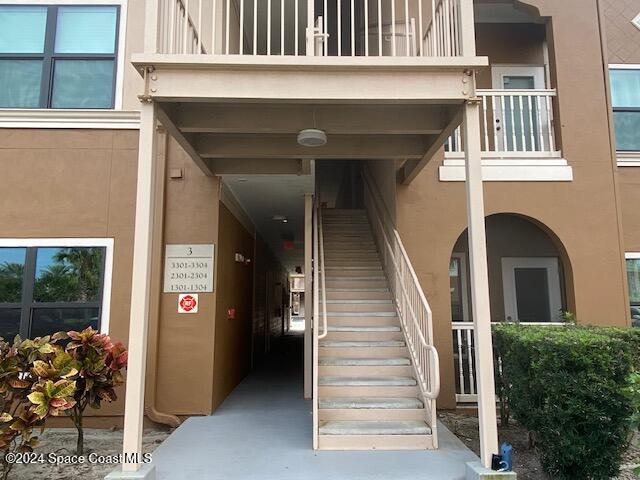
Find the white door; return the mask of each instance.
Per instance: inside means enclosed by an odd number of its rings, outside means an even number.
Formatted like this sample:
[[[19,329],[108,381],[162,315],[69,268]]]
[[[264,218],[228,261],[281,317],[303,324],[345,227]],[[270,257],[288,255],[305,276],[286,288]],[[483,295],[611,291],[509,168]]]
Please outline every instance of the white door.
[[[544,145],[540,145],[540,139],[548,137],[540,135],[541,125],[546,125],[548,116],[545,105],[538,104],[537,100],[525,95],[513,93],[515,95],[501,96],[497,105],[493,105],[495,126],[497,132],[498,146],[498,151],[523,152],[540,151],[544,149]],[[545,88],[545,70],[543,66],[492,66],[492,88],[499,90],[513,90],[521,92],[528,90],[539,90]]]
[[[502,269],[505,318],[509,322],[547,323],[560,321],[562,305],[558,257],[504,257],[502,261]]]

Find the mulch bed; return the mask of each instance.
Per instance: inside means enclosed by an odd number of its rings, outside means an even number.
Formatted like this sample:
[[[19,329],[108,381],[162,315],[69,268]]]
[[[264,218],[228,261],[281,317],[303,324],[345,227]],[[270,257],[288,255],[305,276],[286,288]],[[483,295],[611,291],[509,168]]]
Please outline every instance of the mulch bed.
[[[524,480],[550,480],[549,476],[543,471],[537,451],[529,446],[529,436],[527,431],[512,419],[508,427],[498,427],[499,443],[505,442],[510,443],[513,447],[514,471],[518,473],[518,478]],[[437,413],[441,422],[459,438],[474,452],[479,456],[479,443],[478,420],[477,415],[460,411],[445,411]],[[623,456],[623,464],[619,475],[615,480],[636,480],[640,478],[633,473],[633,469],[640,466],[640,439],[636,437]]]

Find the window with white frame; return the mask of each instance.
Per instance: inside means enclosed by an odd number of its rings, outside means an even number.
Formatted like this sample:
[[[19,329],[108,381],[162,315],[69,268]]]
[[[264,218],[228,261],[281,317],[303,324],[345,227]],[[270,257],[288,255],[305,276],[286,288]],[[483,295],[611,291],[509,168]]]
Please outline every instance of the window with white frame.
[[[611,67],[610,72],[612,103],[614,115],[614,122],[617,150],[621,152],[640,152],[640,65],[636,68]]]
[[[626,265],[630,303],[630,309],[632,325],[636,327],[640,327],[640,252],[634,253],[626,253]]]
[[[75,4],[2,4],[0,0],[0,108],[30,108],[109,109],[114,107],[117,72],[118,29],[120,10],[119,5]]]
[[[111,268],[112,262],[112,239],[46,240],[32,239],[24,242],[3,240],[0,244],[0,336],[11,341],[18,333],[24,338],[32,338],[51,334],[59,331],[80,330],[90,326],[97,330],[107,331],[108,325]]]

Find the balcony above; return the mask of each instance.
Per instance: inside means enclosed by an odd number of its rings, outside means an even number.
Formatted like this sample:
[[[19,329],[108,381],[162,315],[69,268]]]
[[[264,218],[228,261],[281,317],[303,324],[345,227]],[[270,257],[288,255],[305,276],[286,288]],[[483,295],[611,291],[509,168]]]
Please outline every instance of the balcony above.
[[[327,102],[373,102],[416,101],[426,103],[460,103],[475,94],[470,71],[488,65],[486,57],[476,57],[472,5],[470,0],[249,0],[147,0],[147,16],[158,20],[147,24],[145,35],[145,52],[133,55],[132,62],[142,72],[150,72],[145,95],[161,101],[257,100]]]
[[[487,181],[571,181],[573,177],[572,169],[564,158],[556,140],[554,113],[556,91],[552,89],[528,90],[492,89],[480,90],[476,92],[482,103],[480,123],[483,170],[483,178]],[[440,181],[465,181],[463,140],[459,127],[445,143],[445,158],[440,170]]]

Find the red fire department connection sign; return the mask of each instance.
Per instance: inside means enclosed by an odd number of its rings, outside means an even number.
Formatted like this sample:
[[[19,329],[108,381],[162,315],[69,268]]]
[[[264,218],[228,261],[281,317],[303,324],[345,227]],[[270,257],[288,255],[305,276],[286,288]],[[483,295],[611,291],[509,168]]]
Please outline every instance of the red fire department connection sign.
[[[187,314],[192,313],[198,313],[198,294],[180,294],[178,298],[178,313],[183,313]]]

